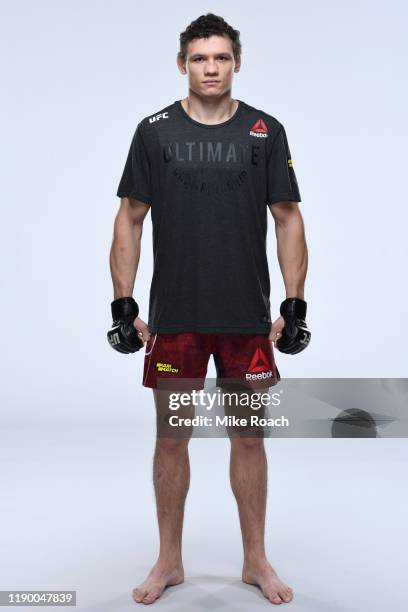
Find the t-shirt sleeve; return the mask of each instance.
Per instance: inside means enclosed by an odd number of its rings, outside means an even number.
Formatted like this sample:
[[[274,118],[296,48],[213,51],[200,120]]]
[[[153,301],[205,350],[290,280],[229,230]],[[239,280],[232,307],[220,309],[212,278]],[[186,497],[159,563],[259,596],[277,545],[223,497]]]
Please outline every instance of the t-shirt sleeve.
[[[151,179],[150,164],[144,141],[143,140],[140,123],[139,124],[132,139],[129,151],[121,179],[118,187],[117,194],[118,197],[130,197],[144,202],[149,205],[151,200],[150,177]]]
[[[301,201],[298,185],[292,162],[291,155],[285,131],[282,125],[280,130],[276,136],[269,154],[267,165],[267,204],[269,205],[279,201],[287,200],[299,202]]]

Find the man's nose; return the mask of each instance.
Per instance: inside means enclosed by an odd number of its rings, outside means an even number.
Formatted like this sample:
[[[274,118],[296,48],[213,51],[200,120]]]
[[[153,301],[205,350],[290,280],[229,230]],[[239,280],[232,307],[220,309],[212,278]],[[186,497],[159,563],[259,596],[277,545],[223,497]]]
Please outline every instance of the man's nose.
[[[217,65],[215,61],[207,61],[205,65],[205,74],[212,74],[210,75],[216,74],[218,73],[218,69]]]

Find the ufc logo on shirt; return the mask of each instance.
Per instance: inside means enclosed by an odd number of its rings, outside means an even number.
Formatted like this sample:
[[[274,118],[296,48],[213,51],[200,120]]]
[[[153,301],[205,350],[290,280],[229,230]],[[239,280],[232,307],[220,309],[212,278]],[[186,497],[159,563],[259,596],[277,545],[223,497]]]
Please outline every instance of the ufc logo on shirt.
[[[149,117],[149,122],[152,123],[155,121],[157,121],[162,118],[165,119],[169,118],[168,117],[168,112],[163,112],[165,113],[160,113],[152,117]]]

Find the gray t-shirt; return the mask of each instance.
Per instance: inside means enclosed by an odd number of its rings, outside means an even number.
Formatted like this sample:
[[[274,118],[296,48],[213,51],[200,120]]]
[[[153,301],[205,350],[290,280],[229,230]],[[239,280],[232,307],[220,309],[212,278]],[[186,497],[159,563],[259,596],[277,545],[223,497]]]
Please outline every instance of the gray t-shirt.
[[[154,268],[150,292],[148,326],[151,333],[175,333],[184,332],[269,334],[271,324],[270,303],[270,283],[266,249],[267,223],[267,205],[284,200],[301,201],[284,127],[274,117],[241,101],[234,115],[227,121],[214,125],[200,123],[189,116],[178,100],[155,114],[144,118],[137,126],[117,192],[117,197],[131,197],[150,205],[153,229]]]

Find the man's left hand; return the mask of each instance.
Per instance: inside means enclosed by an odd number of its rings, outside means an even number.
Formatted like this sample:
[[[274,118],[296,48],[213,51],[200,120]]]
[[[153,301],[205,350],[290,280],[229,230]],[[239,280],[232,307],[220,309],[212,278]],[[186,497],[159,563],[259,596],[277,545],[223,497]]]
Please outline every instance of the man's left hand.
[[[274,343],[275,344],[278,339],[282,336],[282,331],[285,324],[285,322],[282,316],[279,316],[273,323],[271,327],[271,330],[269,336],[269,341]]]

